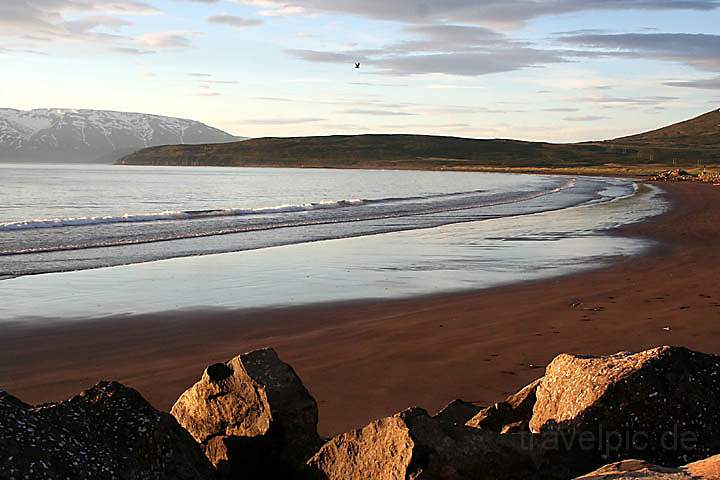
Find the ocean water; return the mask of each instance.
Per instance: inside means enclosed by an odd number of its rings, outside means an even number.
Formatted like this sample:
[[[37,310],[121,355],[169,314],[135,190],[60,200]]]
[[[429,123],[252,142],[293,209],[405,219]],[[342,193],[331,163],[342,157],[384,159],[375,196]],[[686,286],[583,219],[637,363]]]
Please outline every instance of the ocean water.
[[[660,192],[650,187],[639,188],[632,180],[619,179],[448,172],[333,170],[1,165],[0,174],[0,300],[0,319],[61,318],[150,312],[181,308],[219,307],[244,308],[362,298],[385,298],[478,288],[555,275],[603,264],[617,257],[638,254],[649,242],[609,235],[609,229],[658,214],[667,208]]]

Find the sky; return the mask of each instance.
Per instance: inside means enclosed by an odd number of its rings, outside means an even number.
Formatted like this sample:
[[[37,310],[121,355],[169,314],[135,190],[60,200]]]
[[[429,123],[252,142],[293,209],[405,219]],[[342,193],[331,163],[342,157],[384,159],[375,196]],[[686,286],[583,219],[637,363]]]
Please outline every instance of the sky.
[[[0,108],[83,108],[141,112],[195,119],[243,137],[379,133],[411,133],[566,142],[612,138],[673,123],[718,108],[720,101],[720,0],[179,0],[0,0]]]

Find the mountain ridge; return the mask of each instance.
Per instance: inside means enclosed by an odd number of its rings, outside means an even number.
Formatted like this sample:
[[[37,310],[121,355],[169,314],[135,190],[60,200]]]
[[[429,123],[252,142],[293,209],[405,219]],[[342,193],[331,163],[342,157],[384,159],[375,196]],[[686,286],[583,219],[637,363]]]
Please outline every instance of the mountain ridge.
[[[141,148],[172,144],[202,144],[238,141],[242,139],[200,122],[189,119],[150,114],[109,110],[50,108],[23,110],[8,108],[0,108],[0,161],[84,163],[110,163]]]
[[[339,135],[304,137],[268,137],[217,145],[173,145],[144,149],[121,159],[118,163],[130,165],[276,167],[377,168],[424,169],[469,169],[485,167],[579,167],[609,164],[631,165],[664,164],[720,164],[720,111],[714,110],[699,117],[641,134],[604,141],[563,144],[502,139],[475,139],[455,137],[402,134]],[[682,130],[691,132],[681,136]]]

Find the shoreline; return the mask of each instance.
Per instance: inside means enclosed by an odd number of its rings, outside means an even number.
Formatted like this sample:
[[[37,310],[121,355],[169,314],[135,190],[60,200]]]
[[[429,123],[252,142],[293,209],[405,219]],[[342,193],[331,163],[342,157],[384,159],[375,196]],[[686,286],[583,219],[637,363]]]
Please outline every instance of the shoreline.
[[[622,350],[638,350],[663,344],[681,344],[697,350],[720,354],[720,301],[720,237],[720,189],[700,184],[663,184],[674,207],[664,215],[621,228],[622,234],[655,239],[661,244],[644,254],[600,269],[544,280],[538,280],[472,292],[432,295],[407,299],[358,301],[316,305],[240,311],[187,311],[116,317],[50,325],[14,324],[0,330],[0,386],[30,403],[60,400],[103,379],[115,379],[136,388],[156,407],[167,410],[182,391],[195,382],[204,367],[258,347],[273,346],[285,362],[292,364],[321,407],[320,430],[326,434],[347,430],[412,405],[419,405],[433,412],[457,397],[489,405],[542,375],[542,368],[558,353],[570,351],[601,355]]]
[[[588,198],[573,204],[561,204],[543,203],[543,207],[535,206],[525,211],[515,212],[463,217],[458,215],[472,208],[468,207],[447,209],[448,215],[455,215],[459,217],[423,223],[390,225],[380,228],[368,226],[379,221],[389,221],[393,216],[378,215],[348,220],[331,218],[297,225],[307,229],[326,228],[336,224],[346,225],[367,225],[351,231],[327,232],[305,236],[286,235],[284,240],[261,244],[224,246],[220,243],[223,239],[230,244],[238,236],[261,231],[275,232],[275,227],[261,227],[244,230],[231,228],[219,233],[215,231],[186,234],[179,233],[170,238],[143,238],[117,242],[81,244],[67,247],[63,245],[45,246],[29,250],[8,251],[0,254],[0,259],[8,257],[10,264],[4,275],[0,272],[0,282],[41,275],[60,274],[147,264],[165,260],[184,259],[247,252],[336,240],[356,239],[394,233],[419,232],[440,227],[451,227],[480,221],[529,216],[595,205],[609,205],[638,194],[638,187],[648,190],[648,186],[639,186],[640,180],[624,177],[617,177],[628,183],[635,183],[635,192],[595,203]],[[572,182],[579,181],[612,182],[598,177],[575,176],[571,179],[553,175],[528,174],[528,176],[553,178],[566,183],[553,190],[540,191],[525,198],[498,201],[481,205],[476,208],[497,208],[506,205],[530,204],[540,198],[555,196]],[[168,241],[189,242],[204,241],[207,237],[216,246],[205,250],[199,246],[146,256],[142,255],[140,248],[153,248]],[[106,223],[127,223],[111,217],[88,217],[89,225],[98,225]],[[92,252],[100,248],[128,249],[111,257]],[[58,226],[63,226],[60,219],[17,221],[18,224],[27,223],[60,222]],[[75,261],[57,261],[52,255],[62,255],[77,256]],[[168,212],[151,214],[134,214],[129,216],[158,215],[157,221]],[[38,228],[37,232],[53,231],[54,226]],[[35,227],[23,227],[16,232],[32,232]],[[218,220],[236,215],[224,213],[217,215]],[[85,217],[66,219],[72,222],[85,221]],[[178,211],[170,213],[182,215],[194,212]],[[376,200],[360,200],[364,204],[372,204]],[[228,212],[234,209],[218,209],[218,212]],[[85,226],[79,223],[71,223],[70,226]],[[142,219],[128,223],[144,223]],[[419,213],[407,214],[408,219]],[[346,200],[338,200],[334,202],[340,204]],[[404,213],[397,218],[406,218]],[[17,233],[11,228],[10,234]],[[430,210],[428,214],[438,214]],[[611,232],[606,228],[602,232]],[[421,217],[425,214],[419,211]],[[278,229],[281,233],[284,227]]]
[[[14,165],[61,166],[65,165],[80,166],[105,166],[155,168],[169,167],[174,168],[202,168],[235,169],[251,168],[317,170],[315,169],[339,170],[398,171],[402,172],[413,171],[481,173],[499,173],[537,175],[579,176],[590,176],[618,178],[629,178],[644,181],[657,174],[674,168],[680,168],[689,172],[699,172],[703,169],[694,164],[678,165],[663,163],[633,164],[612,163],[584,166],[549,166],[545,167],[480,165],[472,166],[437,166],[439,167],[394,165],[382,166],[373,165],[365,166],[356,166],[352,165],[334,166],[316,165],[290,166],[260,163],[256,164],[239,166],[217,165],[198,166],[180,165],[175,166],[155,165],[140,165],[116,163],[39,163],[5,162],[0,165]],[[720,173],[720,166],[712,164],[703,166],[711,172]]]

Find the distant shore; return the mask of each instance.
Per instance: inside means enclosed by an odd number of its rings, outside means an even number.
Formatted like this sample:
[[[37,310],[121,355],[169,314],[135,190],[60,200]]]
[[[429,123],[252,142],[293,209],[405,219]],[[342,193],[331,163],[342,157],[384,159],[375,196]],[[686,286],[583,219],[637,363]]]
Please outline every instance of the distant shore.
[[[641,179],[646,179],[676,167],[669,164],[606,164],[587,166],[546,166],[536,167],[501,165],[445,165],[441,163],[435,166],[425,163],[406,162],[402,163],[379,163],[367,165],[335,165],[317,164],[287,165],[262,162],[254,163],[250,162],[241,166],[227,165],[208,165],[203,167],[218,168],[262,168],[279,169],[294,168],[309,169],[366,170],[427,171],[485,173],[503,173],[549,175],[616,177],[629,177]],[[683,166],[682,169],[697,176],[704,169],[710,172],[720,176],[720,166],[711,165],[706,167],[694,166]],[[129,164],[122,166],[135,167],[147,167],[153,165],[135,165]],[[188,168],[197,168],[202,166],[180,165],[171,165]]]
[[[485,405],[497,401],[541,375],[543,367],[559,352],[605,354],[623,350],[639,350],[662,344],[684,345],[700,351],[720,353],[720,211],[720,188],[703,184],[663,184],[675,208],[664,215],[623,229],[623,234],[654,238],[661,245],[643,256],[625,260],[607,268],[564,277],[474,292],[401,300],[360,302],[236,312],[224,311],[173,312],[50,325],[5,325],[0,332],[0,387],[30,403],[62,399],[102,379],[115,379],[134,387],[159,408],[168,409],[179,394],[199,377],[198,366],[226,360],[239,353],[263,346],[274,346],[283,360],[293,365],[321,406],[320,429],[325,434],[336,433],[415,404],[434,410],[459,397]]]

